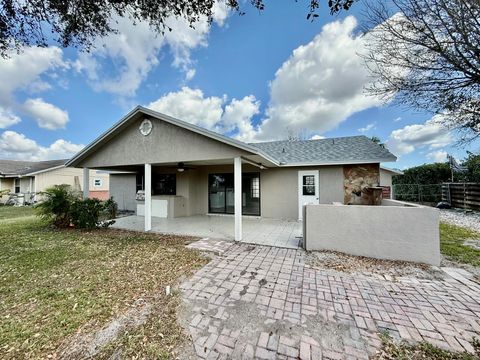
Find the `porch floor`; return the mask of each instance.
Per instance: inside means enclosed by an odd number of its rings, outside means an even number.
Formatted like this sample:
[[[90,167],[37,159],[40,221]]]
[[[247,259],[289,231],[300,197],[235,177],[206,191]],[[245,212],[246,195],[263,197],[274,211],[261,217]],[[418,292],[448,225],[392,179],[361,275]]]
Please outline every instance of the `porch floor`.
[[[164,218],[152,217],[152,230],[153,232],[204,237],[215,239],[234,240],[234,216],[201,215],[184,217],[170,219]],[[302,236],[302,226],[301,222],[289,220],[268,219],[248,217],[243,217],[243,242],[247,243],[272,246],[286,248],[299,248]],[[144,217],[135,215],[116,219],[116,223],[111,227],[122,229],[139,231],[143,231],[144,227]]]

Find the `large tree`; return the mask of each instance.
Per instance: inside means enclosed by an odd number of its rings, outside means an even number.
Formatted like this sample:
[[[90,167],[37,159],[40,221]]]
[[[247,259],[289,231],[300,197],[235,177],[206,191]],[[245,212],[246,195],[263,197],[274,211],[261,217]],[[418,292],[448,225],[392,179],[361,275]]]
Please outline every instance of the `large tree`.
[[[480,0],[390,0],[388,7],[382,0],[368,7],[367,15],[371,29],[365,37],[368,51],[363,55],[372,74],[372,85],[366,89],[373,95],[382,96],[388,100],[394,97],[397,104],[429,111],[440,116],[442,123],[450,128],[460,130],[463,140],[471,140],[480,136]]]
[[[0,56],[7,56],[12,49],[18,49],[26,45],[46,46],[54,41],[64,47],[73,46],[88,50],[92,44],[94,39],[116,31],[114,19],[118,17],[129,17],[132,22],[147,21],[157,32],[162,33],[166,30],[170,31],[166,22],[171,17],[178,17],[186,19],[193,28],[201,17],[212,19],[215,0],[103,0],[0,0]],[[332,13],[337,13],[343,9],[348,10],[355,0],[328,0],[328,5]],[[318,16],[317,12],[320,6],[319,0],[303,0],[308,4],[307,19],[313,19]],[[245,9],[241,9],[239,0],[223,0],[227,6],[241,15]],[[248,0],[254,8],[262,11],[265,7],[264,0]]]

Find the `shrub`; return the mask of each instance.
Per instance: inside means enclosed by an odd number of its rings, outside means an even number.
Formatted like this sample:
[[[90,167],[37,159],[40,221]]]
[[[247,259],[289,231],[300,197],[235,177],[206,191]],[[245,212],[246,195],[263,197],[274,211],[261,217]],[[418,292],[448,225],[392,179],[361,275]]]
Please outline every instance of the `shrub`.
[[[79,199],[79,195],[72,191],[71,186],[64,184],[60,185],[56,185],[47,189],[40,194],[43,198],[41,202],[35,206],[40,216],[44,219],[50,222],[57,227],[68,227],[71,223],[71,207],[74,202]]]
[[[92,229],[100,227],[108,227],[116,221],[110,219],[116,218],[118,206],[112,197],[106,201],[101,201],[97,199],[82,199],[80,194],[73,192],[69,185],[57,185],[43,192],[44,200],[36,206],[41,216],[49,221],[54,225],[58,227],[67,227],[73,224],[76,228],[85,229]]]
[[[100,200],[96,199],[86,199],[74,201],[71,207],[71,221],[74,226],[78,228],[85,229],[93,229],[99,227],[100,223],[100,215],[104,208],[104,204]]]
[[[117,216],[118,209],[118,205],[113,199],[113,197],[110,197],[109,199],[104,202],[105,211],[107,216],[107,219],[115,219]]]

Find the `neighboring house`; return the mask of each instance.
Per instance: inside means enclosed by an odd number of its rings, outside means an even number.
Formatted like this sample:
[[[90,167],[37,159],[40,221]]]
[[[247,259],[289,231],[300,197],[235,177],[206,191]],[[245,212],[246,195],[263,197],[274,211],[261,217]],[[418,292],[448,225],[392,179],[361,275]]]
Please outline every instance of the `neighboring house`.
[[[140,215],[145,215],[145,230],[151,230],[151,216],[166,217],[177,217],[210,214],[235,214],[236,239],[241,238],[241,214],[270,218],[298,220],[302,218],[302,206],[307,203],[330,203],[335,202],[359,204],[365,201],[364,196],[381,186],[380,163],[396,161],[396,157],[387,150],[363,136],[301,141],[279,141],[248,144],[142,107],[137,107],[121,120],[68,161],[66,165],[87,169],[98,169],[123,173],[110,174],[110,194],[118,202],[120,209],[135,211]]]
[[[61,160],[39,161],[38,162],[9,160],[0,160],[0,190],[10,190],[10,193],[23,195],[26,202],[33,202],[36,194],[54,185],[65,184],[71,185],[75,189],[82,190],[83,178],[83,172],[79,169],[69,168],[65,167],[66,159]],[[89,196],[104,199],[108,198],[109,180],[109,174],[93,170],[90,176]]]
[[[402,175],[403,175],[403,172],[398,170],[389,168],[382,166],[380,166],[380,184],[383,188],[383,198],[393,199],[394,198],[393,193],[393,189],[392,180],[393,176]]]

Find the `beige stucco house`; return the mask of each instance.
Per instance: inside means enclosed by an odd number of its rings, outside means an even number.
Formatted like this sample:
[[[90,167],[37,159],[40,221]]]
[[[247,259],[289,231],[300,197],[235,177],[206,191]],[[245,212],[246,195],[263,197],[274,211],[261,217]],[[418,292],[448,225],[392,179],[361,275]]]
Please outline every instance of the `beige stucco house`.
[[[129,210],[145,217],[145,231],[151,230],[151,217],[174,218],[208,214],[235,215],[235,238],[240,239],[242,235],[242,215],[278,219],[302,219],[302,205],[309,203],[354,203],[363,200],[363,194],[381,185],[380,172],[380,162],[396,161],[396,157],[387,150],[363,136],[301,141],[279,141],[260,143],[245,143],[139,106],[68,161],[66,166],[84,169],[88,181],[88,169],[115,171],[110,177],[110,195],[118,202],[120,210]]]
[[[35,162],[29,161],[5,160],[0,160],[0,191],[9,190],[10,194],[22,195],[23,199],[27,202],[32,202],[36,200],[36,194],[54,185],[67,184],[71,186],[75,189],[82,190],[83,178],[83,171],[80,169],[65,167],[66,159],[61,160],[39,161]],[[106,199],[109,195],[109,174],[101,171],[91,170],[89,180],[89,196],[101,199]],[[7,199],[9,194],[3,196],[3,200]]]

